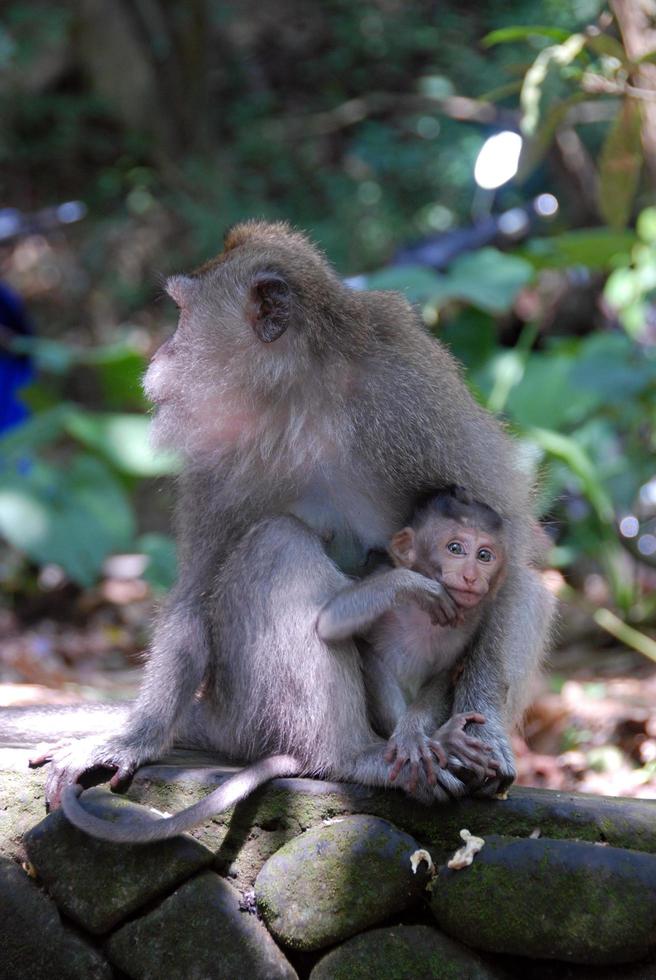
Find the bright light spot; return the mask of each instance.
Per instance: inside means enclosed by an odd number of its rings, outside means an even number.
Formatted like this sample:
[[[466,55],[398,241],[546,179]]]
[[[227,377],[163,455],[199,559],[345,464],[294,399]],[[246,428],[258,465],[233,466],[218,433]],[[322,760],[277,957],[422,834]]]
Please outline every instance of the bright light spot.
[[[556,197],[549,193],[544,193],[535,198],[534,205],[536,213],[543,217],[551,217],[555,215],[559,208],[559,203]]]
[[[632,538],[636,537],[639,531],[639,521],[633,515],[622,518],[619,525],[621,534],[626,538]]]
[[[63,223],[70,223],[75,222],[85,217],[87,210],[86,205],[80,201],[70,201],[62,204],[57,207],[57,216],[59,221]]]
[[[642,486],[639,493],[641,502],[647,505],[651,505],[656,504],[656,478],[653,478]]]
[[[638,540],[638,551],[643,555],[650,556],[656,553],[656,537],[652,534],[644,534]]]
[[[489,138],[484,144],[480,151],[475,165],[474,176],[477,184],[484,189],[495,189],[510,180],[517,173],[522,143],[522,139],[519,134],[511,131],[504,131]]]
[[[512,237],[522,234],[528,229],[528,218],[525,212],[522,208],[514,208],[500,215],[498,222],[498,227],[503,234]]]

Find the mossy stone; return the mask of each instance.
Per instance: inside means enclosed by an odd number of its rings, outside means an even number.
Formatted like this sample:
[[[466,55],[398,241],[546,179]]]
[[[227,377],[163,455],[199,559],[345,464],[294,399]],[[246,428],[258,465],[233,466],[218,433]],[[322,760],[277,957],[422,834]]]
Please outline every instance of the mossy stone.
[[[56,906],[27,875],[19,866],[4,858],[0,859],[0,980],[14,980],[21,977],[37,980],[110,980],[113,974],[109,965],[98,951],[62,923]]]
[[[241,909],[239,892],[212,871],[206,871],[184,884],[150,913],[123,926],[108,941],[106,947],[110,960],[133,980],[160,980],[164,978],[197,978],[201,980],[234,980],[240,976],[251,980],[297,980],[297,974],[266,930],[254,915]]]
[[[482,950],[590,964],[631,962],[645,956],[656,944],[656,855],[576,841],[489,837],[471,866],[457,872],[442,867],[432,889],[431,906],[439,926],[449,935]]]
[[[474,952],[455,942],[436,929],[425,925],[400,925],[388,928],[375,929],[353,937],[324,956],[311,972],[310,980],[407,980],[496,980],[504,975],[489,966]]]
[[[135,845],[109,843],[91,837],[71,825],[60,809],[50,814],[25,835],[24,842],[28,857],[62,911],[94,934],[104,933],[148,902],[166,893],[200,869],[209,865],[215,859],[212,851],[186,835],[155,843]],[[157,818],[152,812],[104,790],[92,789],[83,794],[84,805],[93,813],[104,819],[120,821],[136,818],[140,821]]]
[[[414,839],[385,820],[365,815],[347,817],[307,831],[285,845],[265,863],[254,885],[258,907],[270,931],[282,944],[303,950],[315,950],[346,938],[404,909],[419,900],[425,888],[427,877],[425,865],[421,864],[416,875],[412,872],[410,856],[419,846]]]

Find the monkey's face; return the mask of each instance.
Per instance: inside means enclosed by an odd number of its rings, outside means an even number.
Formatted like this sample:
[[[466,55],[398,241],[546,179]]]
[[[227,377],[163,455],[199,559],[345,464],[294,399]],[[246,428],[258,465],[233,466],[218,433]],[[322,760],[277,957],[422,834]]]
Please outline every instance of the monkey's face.
[[[165,288],[180,310],[176,332],[156,352],[145,375],[143,384],[146,395],[156,408],[151,435],[156,446],[176,448],[188,455],[227,448],[256,437],[262,422],[263,402],[274,395],[281,400],[288,393],[291,380],[297,377],[305,355],[304,345],[289,330],[292,311],[292,300],[289,287],[281,275],[253,264],[243,272],[244,281],[239,281],[234,262],[218,263],[206,272],[195,276],[173,276]]]
[[[402,564],[428,577],[441,581],[459,606],[465,609],[475,608],[486,596],[495,594],[501,583],[505,569],[505,552],[501,538],[466,522],[462,522],[443,517],[431,516],[418,529],[406,528],[392,538],[390,551],[396,564]]]

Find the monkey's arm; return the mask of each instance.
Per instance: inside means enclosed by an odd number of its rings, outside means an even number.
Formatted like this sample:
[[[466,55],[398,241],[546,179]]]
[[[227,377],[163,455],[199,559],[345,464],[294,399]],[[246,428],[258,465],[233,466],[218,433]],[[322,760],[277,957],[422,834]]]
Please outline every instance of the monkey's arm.
[[[497,778],[488,781],[477,790],[485,795],[494,795],[505,790],[515,779],[514,760],[507,733],[520,719],[531,696],[531,685],[539,670],[553,616],[555,600],[542,584],[539,576],[531,567],[519,567],[512,570],[489,611],[487,621],[464,660],[464,669],[455,686],[453,710],[457,713],[479,712],[485,716],[485,723],[471,732],[491,747],[493,756],[500,764]]]
[[[412,601],[428,612],[441,626],[454,622],[457,616],[457,607],[442,584],[411,570],[398,568],[368,578],[345,589],[333,598],[321,609],[317,621],[317,633],[323,641],[340,641],[365,632],[384,614],[400,604]]]

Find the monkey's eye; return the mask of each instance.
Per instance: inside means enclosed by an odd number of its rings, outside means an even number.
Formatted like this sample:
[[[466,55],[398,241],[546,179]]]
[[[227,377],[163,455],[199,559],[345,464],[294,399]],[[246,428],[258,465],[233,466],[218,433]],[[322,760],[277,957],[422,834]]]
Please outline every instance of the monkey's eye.
[[[457,541],[453,541],[447,544],[447,549],[451,554],[458,555],[462,555],[465,553],[463,547],[461,543]]]
[[[489,549],[485,548],[480,548],[477,554],[477,559],[482,562],[487,563],[492,562],[495,557],[493,553]]]

